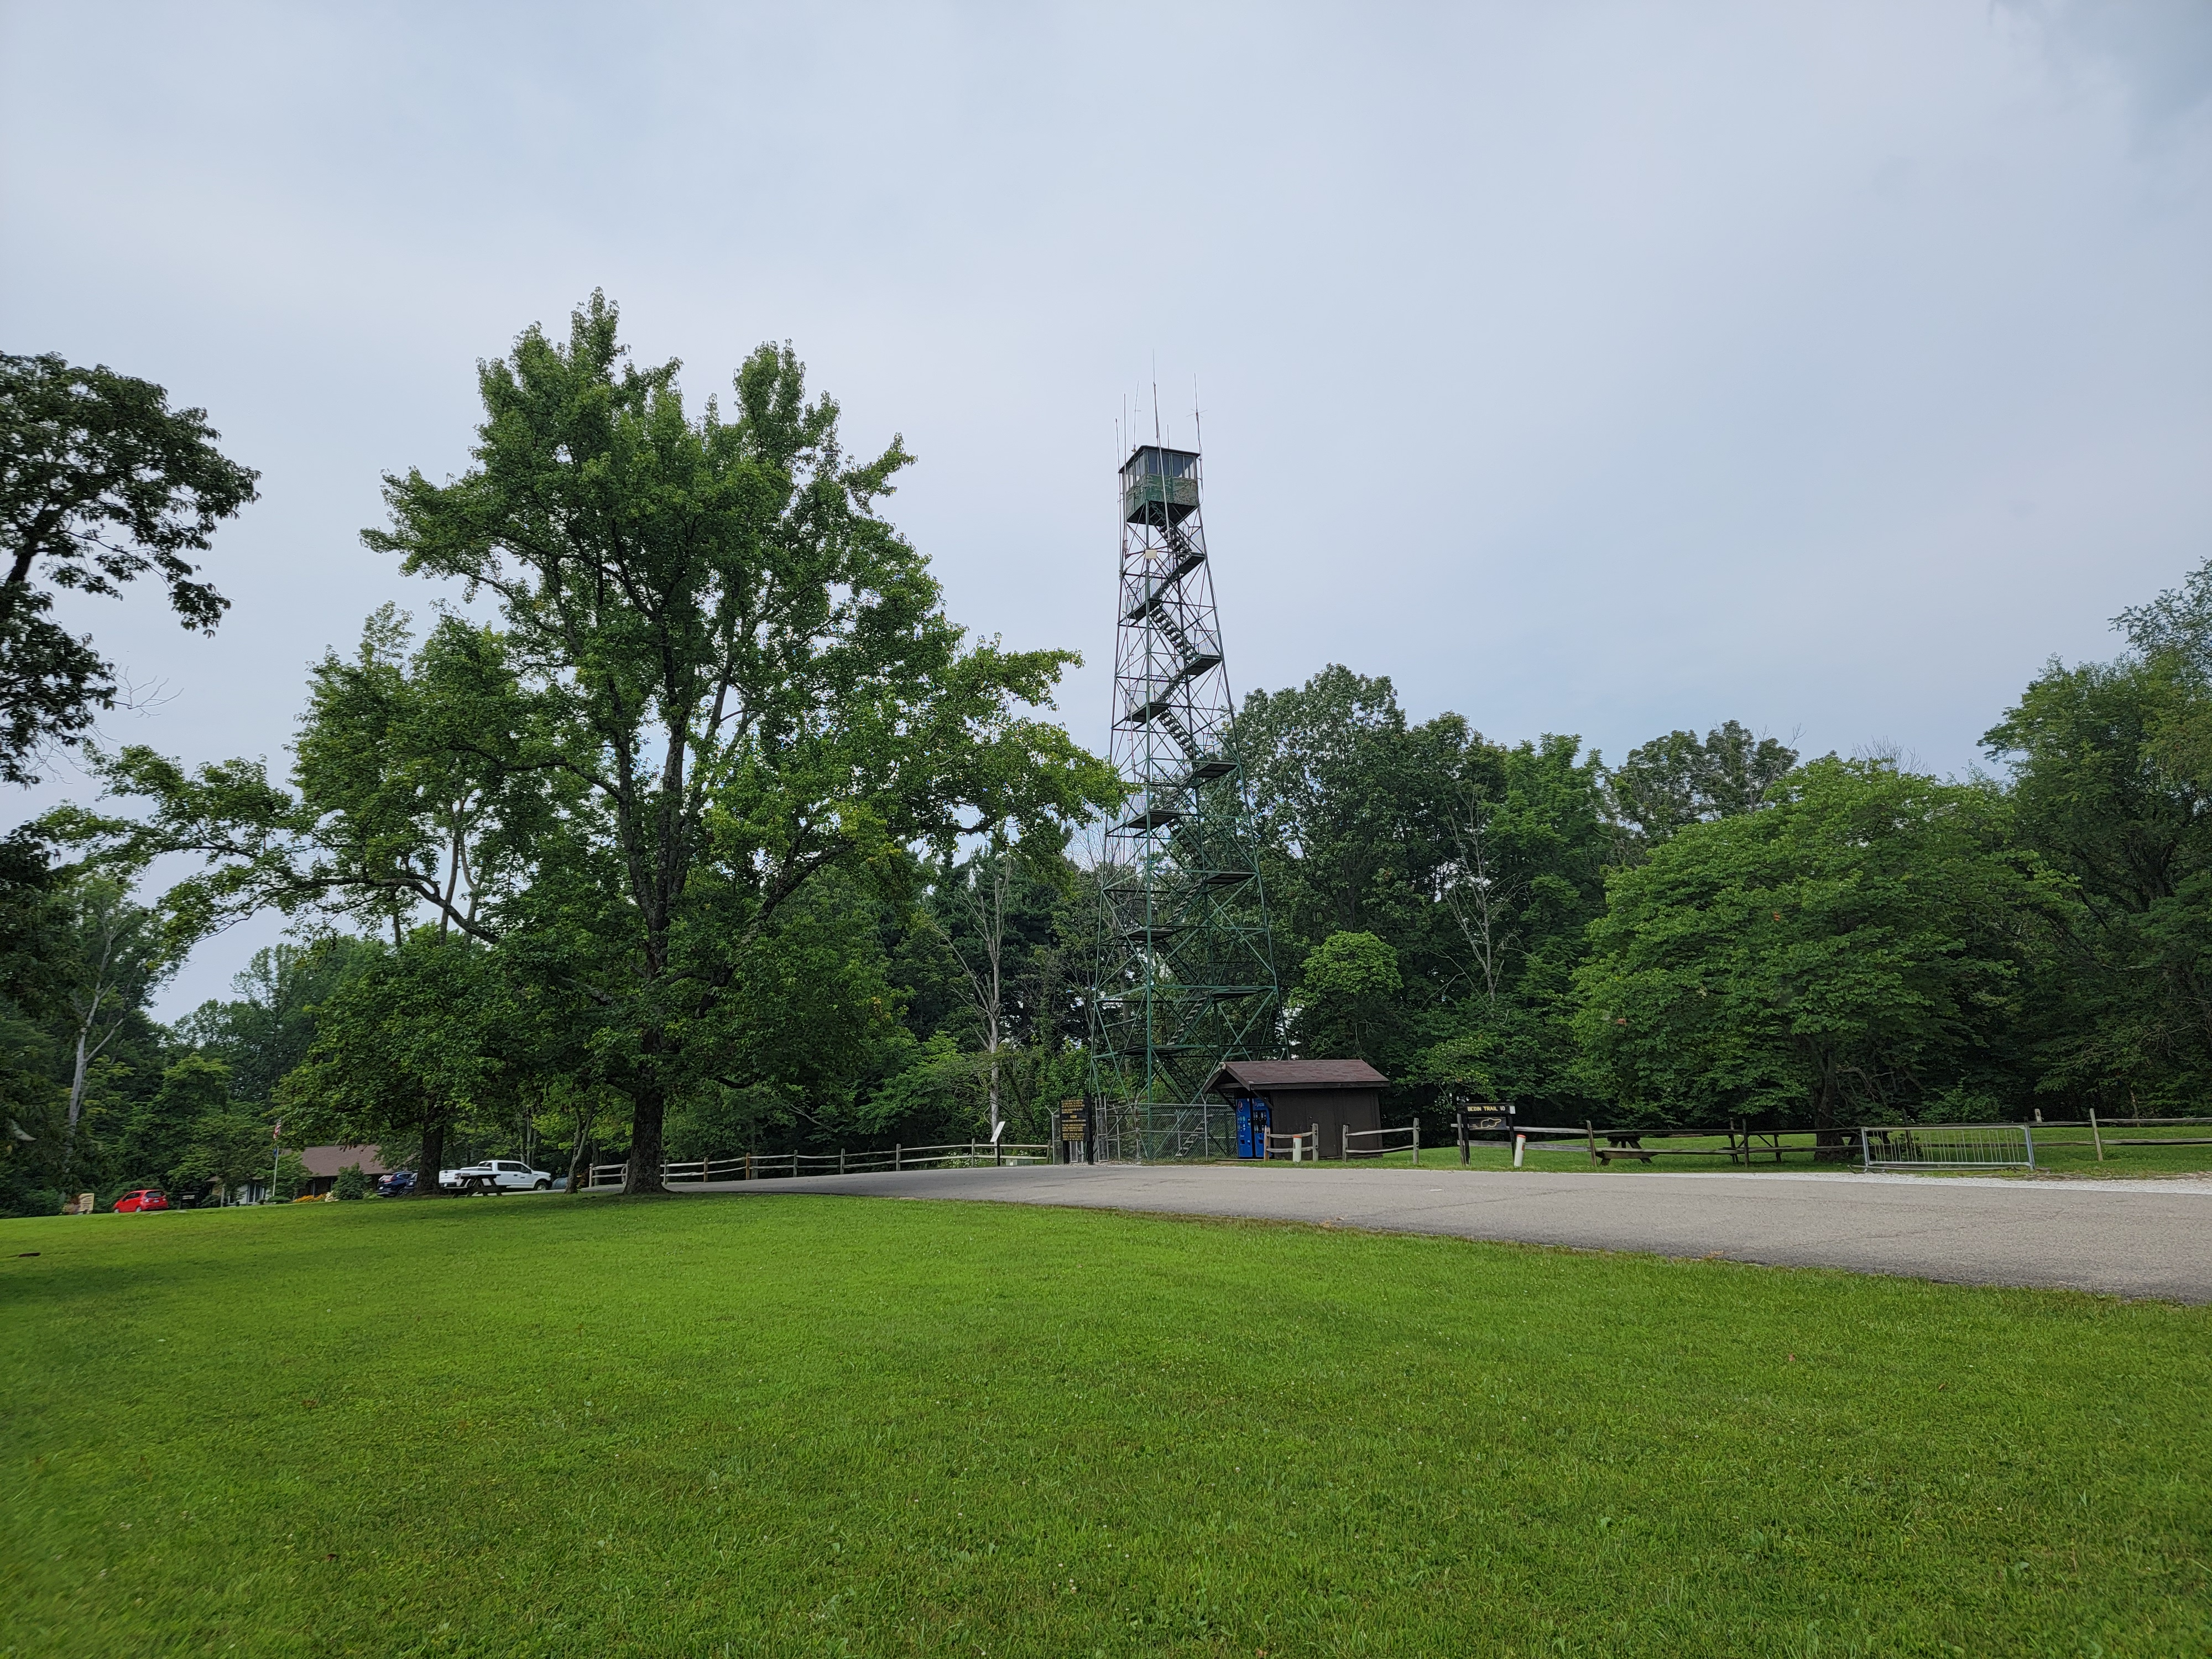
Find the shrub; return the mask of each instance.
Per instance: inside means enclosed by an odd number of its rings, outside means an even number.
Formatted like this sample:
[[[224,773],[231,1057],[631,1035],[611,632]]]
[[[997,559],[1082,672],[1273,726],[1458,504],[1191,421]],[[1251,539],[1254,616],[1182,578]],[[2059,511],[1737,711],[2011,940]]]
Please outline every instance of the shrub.
[[[275,1173],[276,1190],[274,1195],[278,1201],[289,1201],[306,1193],[311,1180],[303,1160],[297,1153],[286,1152],[281,1154],[276,1161]]]
[[[336,1176],[333,1190],[335,1196],[341,1200],[365,1199],[371,1185],[358,1163],[343,1166]]]

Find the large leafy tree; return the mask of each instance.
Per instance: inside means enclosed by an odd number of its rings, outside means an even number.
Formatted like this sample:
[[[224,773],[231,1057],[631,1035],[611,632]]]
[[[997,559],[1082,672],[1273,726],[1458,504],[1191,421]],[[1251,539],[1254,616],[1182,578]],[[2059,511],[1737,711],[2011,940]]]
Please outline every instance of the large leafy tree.
[[[76,872],[66,891],[68,925],[62,944],[67,986],[64,994],[70,1049],[69,1085],[60,1170],[65,1182],[72,1174],[77,1137],[95,1065],[117,1038],[144,1019],[147,1003],[179,963],[173,942],[155,910],[135,901],[123,881],[95,871]]]
[[[1332,664],[1300,687],[1251,693],[1236,722],[1235,738],[1253,799],[1261,867],[1283,970],[1294,977],[1306,953],[1338,932],[1373,932],[1418,958],[1436,871],[1451,860],[1450,817],[1474,751],[1486,747],[1456,714],[1419,726],[1409,726],[1389,678],[1364,676]]]
[[[325,1139],[344,1145],[368,1145],[389,1139],[415,1139],[420,1148],[415,1195],[434,1196],[445,1144],[455,1127],[504,1100],[522,1013],[513,1006],[490,950],[462,937],[425,925],[356,968],[316,1011],[317,1030],[305,1060],[278,1087],[276,1103],[295,1145]]]
[[[270,1127],[258,1115],[234,1105],[207,1113],[194,1121],[184,1152],[168,1174],[168,1185],[186,1192],[203,1191],[212,1185],[226,1204],[233,1190],[265,1174],[276,1175]]]
[[[989,841],[960,858],[931,858],[921,866],[920,902],[883,906],[886,973],[897,991],[909,1036],[879,1052],[896,1066],[862,1106],[862,1133],[880,1144],[981,1139],[999,1121],[1016,1141],[1048,1138],[1056,1103],[1082,1094],[1088,1084],[1085,1040],[1098,928],[1097,866],[1079,866],[1057,836],[1035,836],[1017,845]]]
[[[315,1032],[315,1009],[376,953],[368,942],[339,934],[307,942],[283,942],[258,951],[233,981],[234,999],[206,1001],[175,1025],[176,1036],[209,1060],[228,1067],[233,1093],[243,1103],[266,1107],[279,1081],[304,1060]]]
[[[362,923],[388,926],[397,943],[410,916],[427,910],[441,933],[457,930],[487,943],[499,932],[483,921],[487,907],[511,900],[533,878],[533,855],[565,799],[573,801],[545,744],[544,703],[523,687],[508,640],[497,630],[445,614],[416,649],[408,618],[388,605],[368,618],[358,650],[349,659],[330,652],[313,672],[309,707],[296,749],[299,805],[314,814],[301,824],[316,854],[304,870],[283,861],[267,870],[272,895],[284,902],[283,882],[301,876],[297,890],[320,899],[332,896]],[[251,866],[232,866],[227,875],[255,889]]]
[[[123,586],[149,574],[165,584],[170,605],[185,627],[211,632],[229,603],[199,575],[193,556],[208,550],[216,526],[255,498],[256,473],[223,457],[203,409],[170,410],[163,387],[102,368],[79,368],[54,356],[0,356],[0,781],[32,782],[38,753],[49,743],[74,743],[118,695],[112,665],[52,619],[52,589],[117,596]]]
[[[1457,816],[1477,799],[1494,794],[1500,752],[1452,714],[1418,726],[1407,722],[1391,681],[1332,664],[1299,687],[1251,693],[1236,722],[1236,740],[1253,799],[1258,856],[1274,935],[1278,967],[1298,1007],[1283,1035],[1308,1055],[1323,1055],[1346,1043],[1401,1085],[1417,1076],[1423,1086],[1397,1090],[1393,1105],[1415,1104],[1431,1093],[1418,1062],[1427,1026],[1471,994],[1480,975],[1440,897],[1454,885]],[[1388,952],[1398,981],[1385,1018],[1372,991],[1362,993],[1356,1042],[1340,998],[1304,984],[1308,960],[1340,938],[1368,939]],[[1334,985],[1336,963],[1319,969]]]
[[[408,619],[387,605],[370,617],[353,656],[328,653],[311,672],[309,700],[295,742],[292,789],[272,781],[261,761],[234,760],[190,769],[142,744],[91,759],[112,794],[148,803],[144,817],[118,818],[67,805],[48,816],[48,830],[65,841],[97,846],[106,860],[133,870],[166,852],[197,854],[203,866],[171,886],[163,902],[171,934],[190,939],[260,910],[341,913],[400,939],[410,918],[427,911],[439,927],[492,943],[501,932],[483,911],[515,896],[538,872],[534,867],[556,813],[556,774],[538,743],[540,708],[523,693],[499,634],[447,615],[416,649]]]
[[[254,1155],[266,1168],[270,1136],[268,1124],[232,1099],[233,1080],[229,1069],[219,1060],[189,1050],[161,1070],[158,1086],[131,1111],[125,1122],[112,1162],[117,1180],[125,1185],[165,1184],[182,1164],[207,1119],[220,1117],[226,1121],[214,1139],[227,1145],[240,1139],[228,1120],[243,1118],[257,1125],[252,1138]],[[219,1178],[217,1172],[210,1170],[194,1178],[200,1186]]]
[[[1024,1138],[1043,1133],[1043,1092],[1067,1086],[1067,1043],[1083,1030],[1075,996],[1088,971],[1071,961],[1066,931],[1077,874],[1058,838],[1041,836],[1017,846],[996,838],[961,861],[940,860],[932,872],[927,902],[915,910],[921,936],[912,940],[911,964],[936,966],[935,1026],[967,1048],[982,1129],[988,1135],[1011,1121]],[[1086,958],[1096,947],[1095,928],[1085,927],[1080,948]],[[951,1068],[930,1061],[940,1079]]]
[[[1437,909],[1455,994],[1425,1015],[1431,1042],[1413,1063],[1413,1074],[1442,1085],[1446,1094],[1486,1096],[1571,1114],[1584,1101],[1571,1032],[1575,971],[1589,952],[1589,927],[1603,908],[1606,876],[1623,851],[1620,827],[1607,815],[1601,759],[1571,736],[1550,736],[1474,757],[1453,806],[1450,860],[1437,875]]]
[[[910,1042],[899,1021],[901,998],[889,981],[878,932],[879,903],[866,883],[835,868],[817,878],[745,946],[729,991],[691,1030],[693,1083],[684,1094],[687,1156],[720,1155],[761,1146],[763,1134],[834,1146],[848,1146],[862,1129],[859,1107],[863,1092],[901,1061]]]
[[[1656,843],[1688,825],[1759,810],[1770,789],[1797,763],[1797,751],[1773,738],[1757,735],[1732,719],[1699,738],[1692,731],[1677,730],[1632,750],[1622,763],[1607,773],[1607,790],[1615,815],[1647,844]]]
[[[1390,1018],[1364,1020],[1366,1057],[1402,1084],[1394,1104],[1420,1106],[1433,1092],[1493,1094],[1563,1107],[1582,1097],[1569,1066],[1574,1048],[1565,1024],[1571,973],[1585,951],[1584,928],[1602,906],[1603,872],[1621,850],[1622,835],[1608,816],[1601,760],[1565,735],[1510,746],[1486,741],[1456,714],[1408,723],[1389,681],[1331,665],[1300,688],[1252,695],[1237,722],[1237,736],[1255,804],[1263,872],[1285,977],[1300,975],[1307,956],[1337,934],[1371,934],[1393,951],[1402,986]],[[1322,1031],[1310,1018],[1301,1037],[1310,1053]]]
[[[2101,1104],[2175,1104],[2199,1099],[2212,1079],[2212,563],[2177,590],[2120,619],[2135,649],[2110,664],[2050,665],[1984,740],[1992,756],[2010,764],[2017,829],[2023,841],[2071,879],[2080,903],[2069,911],[2035,1011],[2044,1088]]]
[[[904,848],[1081,814],[1117,793],[1110,769],[1022,707],[1044,702],[1073,654],[971,643],[946,617],[926,562],[877,511],[907,456],[899,444],[859,462],[844,453],[834,402],[806,397],[801,366],[787,348],[762,347],[737,373],[733,410],[686,411],[672,362],[645,369],[626,362],[613,307],[596,295],[559,343],[534,328],[479,374],[485,414],[471,470],[446,484],[412,472],[386,478],[391,524],[364,537],[412,574],[446,578],[496,609],[472,665],[445,682],[417,661],[404,694],[372,659],[395,648],[372,640],[358,677],[324,674],[289,791],[244,762],[186,773],[145,750],[126,750],[108,767],[112,786],[155,805],[137,823],[78,816],[58,827],[133,855],[198,851],[210,866],[178,898],[201,926],[264,903],[382,905],[398,928],[416,912],[497,951],[508,971],[588,999],[603,1020],[598,1064],[632,1102],[629,1188],[657,1188],[668,1103],[712,1073],[720,1022],[765,931],[824,872],[896,881],[908,866]]]
[[[69,912],[60,890],[62,880],[35,836],[21,830],[0,841],[0,1213],[39,1207],[32,1185],[51,1173],[57,1163],[65,1113],[65,1094],[54,1073],[56,1016],[66,1006]]]
[[[1401,1006],[1403,986],[1395,950],[1372,933],[1339,932],[1306,956],[1292,1004],[1291,1024],[1296,1044],[1309,1055],[1377,1060],[1388,1057],[1384,1039],[1391,1026],[1404,1018]]]
[[[1308,987],[1291,1033],[1307,1053],[1332,1044],[1360,1053],[1398,1081],[1393,1104],[1416,1108],[1465,1096],[1510,1099],[1536,1110],[1580,1116],[1591,1102],[1574,1034],[1577,970],[1590,950],[1589,926],[1604,911],[1606,877],[1686,828],[1759,811],[1796,762],[1792,750],[1729,720],[1705,734],[1675,731],[1640,746],[1616,769],[1565,734],[1507,745],[1486,739],[1455,713],[1416,724],[1405,718],[1390,682],[1332,665],[1300,687],[1250,696],[1236,729],[1255,806],[1261,858],[1281,963],[1294,983],[1313,969],[1334,984],[1352,938],[1365,936],[1391,953],[1397,988],[1360,993],[1358,1024],[1340,1015],[1344,995]]]
[[[124,884],[95,870],[53,865],[34,833],[24,830],[0,841],[0,1214],[47,1211],[59,1191],[104,1187],[113,1176],[115,1148],[129,1118],[157,1082],[165,1061],[165,1035],[148,1014],[149,996],[173,965],[174,957],[157,915],[131,899]]]
[[[1603,917],[1592,927],[1593,956],[1577,973],[1578,1024],[1593,1086],[1623,1121],[1716,1126],[1732,1117],[1773,1116],[1833,1132],[1854,1121],[1891,1121],[1937,1109],[2019,1076],[2010,1039],[2023,966],[2064,896],[2062,885],[2010,840],[2007,801],[1993,787],[1940,783],[1882,763],[1815,761],[1776,789],[1769,810],[1679,830],[1641,864],[1612,872]]]

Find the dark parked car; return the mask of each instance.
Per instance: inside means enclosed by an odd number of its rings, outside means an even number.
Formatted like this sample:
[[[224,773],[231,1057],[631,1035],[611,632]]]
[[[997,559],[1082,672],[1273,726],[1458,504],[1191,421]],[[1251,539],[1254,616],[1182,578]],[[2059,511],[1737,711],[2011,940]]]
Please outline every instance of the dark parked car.
[[[414,1176],[411,1171],[402,1170],[386,1174],[379,1179],[376,1189],[379,1196],[399,1196],[410,1194],[414,1187]]]
[[[159,1189],[142,1188],[125,1194],[113,1203],[111,1209],[117,1213],[162,1211],[171,1208],[167,1196]]]

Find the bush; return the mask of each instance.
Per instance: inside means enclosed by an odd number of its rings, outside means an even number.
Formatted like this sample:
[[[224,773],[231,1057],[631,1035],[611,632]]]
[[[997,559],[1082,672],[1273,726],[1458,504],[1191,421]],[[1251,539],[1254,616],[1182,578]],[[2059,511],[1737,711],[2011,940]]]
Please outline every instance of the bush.
[[[2008,1108],[1994,1095],[1969,1089],[1962,1085],[1954,1086],[1929,1099],[1918,1115],[1921,1121],[1930,1123],[1992,1123],[2015,1121],[2024,1115]]]
[[[301,1158],[297,1153],[283,1152],[276,1161],[275,1172],[276,1191],[274,1196],[279,1201],[289,1201],[306,1193],[311,1178]]]
[[[359,1164],[344,1165],[336,1176],[333,1190],[336,1198],[341,1200],[362,1200],[368,1194],[370,1184]]]

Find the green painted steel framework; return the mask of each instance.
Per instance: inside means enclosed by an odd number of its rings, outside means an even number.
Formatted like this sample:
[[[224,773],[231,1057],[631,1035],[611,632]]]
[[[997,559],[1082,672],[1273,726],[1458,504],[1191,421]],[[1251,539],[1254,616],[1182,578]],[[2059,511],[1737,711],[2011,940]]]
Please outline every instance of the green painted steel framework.
[[[1095,1151],[1108,1160],[1224,1156],[1232,1146],[1234,1121],[1226,1107],[1205,1100],[1203,1086],[1222,1061],[1267,1056],[1276,1047],[1280,995],[1241,767],[1231,739],[1234,713],[1203,530],[1199,453],[1154,445],[1136,447],[1121,471],[1120,586],[1111,753],[1131,795],[1104,840],[1097,979],[1091,1001]]]

